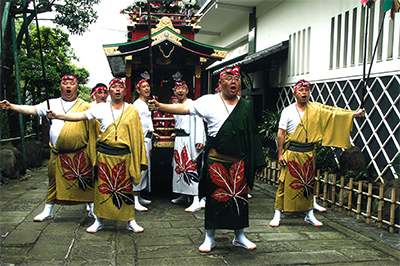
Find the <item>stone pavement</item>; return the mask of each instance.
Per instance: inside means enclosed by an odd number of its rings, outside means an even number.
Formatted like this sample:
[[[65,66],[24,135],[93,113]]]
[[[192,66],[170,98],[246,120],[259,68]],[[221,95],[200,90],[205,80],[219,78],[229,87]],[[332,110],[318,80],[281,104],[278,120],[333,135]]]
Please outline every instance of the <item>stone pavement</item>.
[[[143,196],[153,200],[148,212],[137,213],[136,221],[145,228],[145,232],[136,234],[126,229],[126,222],[114,221],[106,221],[104,229],[95,234],[86,233],[86,229],[94,220],[88,217],[84,205],[68,206],[56,206],[54,210],[54,219],[38,223],[33,221],[33,217],[42,211],[47,187],[47,168],[45,166],[28,172],[23,180],[1,185],[1,213],[0,223],[1,243],[1,265],[230,265],[396,265],[400,265],[400,241],[398,233],[391,233],[342,214],[335,210],[330,210],[326,213],[315,215],[324,223],[324,227],[313,227],[303,221],[304,214],[284,214],[281,224],[278,228],[270,228],[268,224],[273,214],[273,207],[276,188],[257,181],[250,202],[250,227],[245,229],[246,236],[257,244],[257,249],[252,251],[232,246],[233,232],[228,230],[216,230],[216,247],[208,254],[197,251],[204,238],[204,210],[192,214],[183,212],[186,206],[172,204],[171,179],[167,177],[154,177],[152,191]]]

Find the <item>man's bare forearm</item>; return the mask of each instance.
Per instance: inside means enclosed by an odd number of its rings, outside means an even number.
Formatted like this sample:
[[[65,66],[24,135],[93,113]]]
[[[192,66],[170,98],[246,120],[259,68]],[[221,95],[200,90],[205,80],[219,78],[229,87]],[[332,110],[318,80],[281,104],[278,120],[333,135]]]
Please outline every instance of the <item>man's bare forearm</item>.
[[[56,119],[60,119],[60,120],[76,122],[77,121],[88,120],[87,116],[83,113],[73,113],[71,114],[56,114],[54,118]]]
[[[190,112],[188,106],[183,104],[165,104],[159,103],[157,107],[157,110],[163,112],[175,114],[189,114]]]
[[[8,110],[10,110],[14,111],[23,115],[32,115],[36,116],[38,115],[37,110],[35,106],[21,105],[14,104],[10,104],[10,106]]]

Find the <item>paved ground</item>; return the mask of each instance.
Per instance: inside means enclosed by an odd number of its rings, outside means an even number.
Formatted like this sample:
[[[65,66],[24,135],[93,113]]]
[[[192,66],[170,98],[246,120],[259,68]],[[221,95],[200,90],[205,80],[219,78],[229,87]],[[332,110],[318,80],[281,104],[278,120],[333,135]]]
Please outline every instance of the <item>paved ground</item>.
[[[197,251],[204,238],[204,210],[191,214],[183,211],[186,206],[170,204],[170,200],[175,196],[171,192],[171,180],[167,178],[153,178],[153,191],[144,196],[153,200],[148,212],[137,213],[136,221],[146,229],[143,233],[136,234],[125,229],[126,222],[106,221],[104,229],[95,234],[88,234],[85,229],[94,221],[87,216],[84,205],[55,207],[55,215],[54,219],[39,223],[33,222],[33,217],[42,211],[47,185],[46,166],[27,173],[23,180],[1,186],[1,198],[0,203],[1,265],[229,265],[389,265],[400,265],[400,241],[398,233],[393,234],[332,210],[316,216],[324,223],[323,227],[317,228],[303,222],[303,214],[285,214],[279,228],[270,228],[268,224],[273,214],[273,203],[276,189],[257,180],[250,202],[250,227],[245,230],[247,237],[257,244],[257,249],[252,251],[232,246],[233,232],[217,229],[216,237],[218,241],[215,248],[208,255]]]

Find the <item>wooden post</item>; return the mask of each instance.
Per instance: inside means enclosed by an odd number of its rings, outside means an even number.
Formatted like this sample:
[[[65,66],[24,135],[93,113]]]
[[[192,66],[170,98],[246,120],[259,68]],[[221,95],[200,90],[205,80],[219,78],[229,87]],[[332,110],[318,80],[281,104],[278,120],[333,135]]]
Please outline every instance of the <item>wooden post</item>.
[[[329,173],[325,172],[324,177],[324,182],[323,197],[323,206],[325,207],[327,206],[327,202],[328,186],[328,174]]]
[[[267,170],[268,168],[267,173],[267,179],[269,182],[270,184],[271,176],[271,162],[269,159],[267,166]]]
[[[333,175],[332,190],[332,209],[334,209],[336,204],[336,193],[335,195],[336,191],[336,185],[337,175],[335,174]]]
[[[317,170],[317,174],[315,178],[315,183],[316,181],[315,188],[315,193],[317,200],[320,193],[320,170]]]
[[[380,184],[379,189],[379,195],[378,212],[378,222],[377,226],[378,228],[382,228],[382,219],[383,203],[384,189],[384,185],[382,184]]]
[[[345,182],[343,175],[341,178],[340,190],[339,201],[339,212],[343,212],[343,205],[344,189],[344,180]]]
[[[362,192],[362,181],[359,181],[358,188],[357,205],[357,217],[356,215],[357,220],[360,220],[361,216],[361,208]]]
[[[263,181],[266,182],[266,174],[267,170],[265,166],[263,170]]]
[[[372,183],[369,183],[368,186],[368,190],[367,207],[366,213],[367,217],[366,222],[368,224],[370,224],[371,220],[371,216],[372,200]]]
[[[348,209],[348,216],[350,216],[352,211],[352,200],[354,185],[354,178],[352,178],[350,179],[349,188]]]
[[[396,190],[397,189],[393,188],[391,194],[391,199],[390,216],[390,232],[392,233],[394,232],[395,214],[395,210],[396,204],[395,206],[396,200]]]
[[[275,181],[277,172],[276,165],[277,162],[276,161],[272,161],[271,163],[272,171],[272,175],[270,181],[271,179],[271,183],[272,185]]]

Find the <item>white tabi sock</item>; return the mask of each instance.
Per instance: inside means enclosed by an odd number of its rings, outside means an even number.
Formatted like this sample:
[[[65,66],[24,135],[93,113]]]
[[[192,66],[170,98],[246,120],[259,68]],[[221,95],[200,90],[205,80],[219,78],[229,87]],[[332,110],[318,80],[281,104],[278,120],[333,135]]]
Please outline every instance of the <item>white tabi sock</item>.
[[[142,232],[145,230],[142,227],[137,224],[135,220],[132,220],[128,222],[127,229],[136,233]]]
[[[147,211],[148,209],[140,204],[139,200],[139,196],[134,196],[134,201],[135,209],[138,211]]]
[[[214,238],[215,234],[215,230],[206,230],[205,240],[204,240],[203,244],[199,247],[199,251],[202,252],[210,252],[213,247],[215,247],[215,240]]]
[[[323,226],[323,224],[315,218],[314,214],[313,213],[313,209],[312,209],[308,211],[306,216],[304,220],[305,220],[306,223],[309,223],[313,225],[318,227]]]
[[[140,192],[138,196],[139,198],[139,203],[145,205],[151,204],[152,201],[150,200],[145,199],[141,197],[141,193]]]
[[[170,201],[173,203],[188,203],[189,201],[189,199],[187,195],[182,195],[177,198]]]
[[[314,201],[313,205],[314,204],[313,208],[318,211],[321,212],[326,212],[327,209],[317,204],[316,199],[316,195],[314,195]]]
[[[100,230],[104,228],[103,221],[103,219],[96,216],[95,215],[95,220],[93,224],[91,226],[87,228],[87,232],[91,233],[95,233]]]
[[[38,215],[34,217],[34,221],[37,222],[41,222],[48,219],[52,219],[53,217],[53,213],[52,211],[54,204],[45,204],[44,210]]]
[[[194,196],[193,198],[193,202],[192,202],[191,206],[185,209],[185,212],[195,212],[201,210],[201,206],[199,201],[199,197],[198,196]]]
[[[91,203],[87,203],[87,206],[89,206],[88,215],[89,217],[94,218],[96,217],[93,211],[94,207],[94,203],[93,202]]]
[[[271,220],[269,225],[272,227],[278,227],[281,219],[281,211],[276,209],[275,208],[274,218]]]
[[[232,243],[235,246],[242,247],[246,249],[252,250],[256,248],[256,245],[246,238],[244,234],[244,229],[238,229],[240,230],[235,230],[235,235],[234,239]]]
[[[206,204],[206,197],[202,197],[204,198],[201,198],[200,202],[201,208],[205,208]]]

